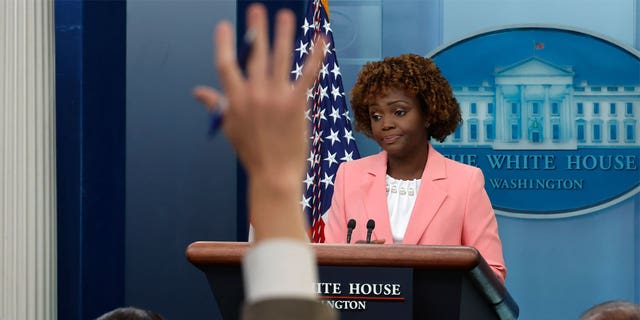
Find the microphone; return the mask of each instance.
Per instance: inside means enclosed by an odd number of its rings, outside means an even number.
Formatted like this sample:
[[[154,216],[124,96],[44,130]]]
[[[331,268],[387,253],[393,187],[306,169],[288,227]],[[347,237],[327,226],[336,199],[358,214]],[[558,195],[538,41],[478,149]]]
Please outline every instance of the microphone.
[[[372,232],[375,227],[375,222],[373,219],[369,219],[366,226],[367,230],[366,243],[370,243],[371,237]]]
[[[352,233],[354,229],[356,226],[356,220],[354,219],[350,219],[348,222],[347,226],[348,230],[347,234],[346,243],[349,244],[351,240]]]

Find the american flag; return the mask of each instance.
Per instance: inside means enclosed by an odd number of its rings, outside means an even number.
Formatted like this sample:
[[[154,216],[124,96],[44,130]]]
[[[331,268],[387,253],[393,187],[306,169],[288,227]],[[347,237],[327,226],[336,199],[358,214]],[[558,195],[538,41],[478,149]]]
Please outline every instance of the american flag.
[[[305,190],[301,204],[309,220],[310,232],[310,238],[313,242],[320,243],[324,242],[324,216],[330,206],[333,193],[333,184],[339,163],[359,158],[359,154],[354,138],[342,82],[342,77],[334,48],[333,37],[328,15],[328,8],[325,1],[317,0],[309,0],[306,17],[296,40],[294,55],[295,59],[291,74],[293,81],[302,75],[303,61],[312,50],[319,49],[324,51],[324,59],[321,69],[313,86],[307,91],[308,105],[306,116],[310,123],[310,147],[308,160],[309,168],[304,181]],[[314,44],[322,33],[328,43],[322,48],[315,48]]]

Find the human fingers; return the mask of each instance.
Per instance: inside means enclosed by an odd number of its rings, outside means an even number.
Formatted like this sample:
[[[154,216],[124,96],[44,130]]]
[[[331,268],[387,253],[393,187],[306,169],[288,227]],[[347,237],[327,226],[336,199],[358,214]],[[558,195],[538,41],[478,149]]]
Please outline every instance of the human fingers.
[[[285,81],[288,85],[290,77],[291,61],[292,59],[291,52],[293,52],[293,41],[295,34],[295,17],[292,11],[288,10],[280,10],[277,15],[276,19],[273,55],[273,73],[276,81]]]
[[[268,34],[268,25],[266,8],[262,4],[256,3],[249,6],[246,17],[247,23],[247,32],[253,33],[253,39],[252,48],[248,58],[246,67],[248,78],[254,80],[258,83],[266,84],[266,78],[268,70],[269,45]]]
[[[193,89],[193,96],[204,105],[204,106],[209,112],[213,112],[223,108],[226,103],[226,100],[222,94],[216,90],[212,88],[205,86],[199,86]]]
[[[228,22],[221,22],[216,28],[215,35],[216,65],[224,90],[229,94],[233,94],[234,91],[240,90],[243,80],[241,72],[237,64],[236,57],[236,53],[234,41],[234,32],[231,26]]]

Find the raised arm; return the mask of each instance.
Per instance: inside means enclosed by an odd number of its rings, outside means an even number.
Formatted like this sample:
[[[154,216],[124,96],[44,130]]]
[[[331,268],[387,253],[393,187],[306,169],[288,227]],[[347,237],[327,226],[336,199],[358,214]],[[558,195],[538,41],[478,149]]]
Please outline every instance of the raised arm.
[[[305,223],[298,203],[302,196],[302,182],[306,164],[307,142],[307,126],[304,115],[307,89],[315,80],[322,58],[322,50],[315,50],[305,62],[303,76],[292,84],[289,79],[293,41],[295,30],[295,16],[287,10],[278,12],[275,30],[274,47],[270,50],[268,40],[268,26],[266,10],[263,5],[253,4],[247,11],[247,28],[253,46],[247,64],[245,77],[238,65],[232,27],[228,22],[223,22],[217,26],[215,33],[216,66],[222,83],[224,94],[210,87],[197,87],[194,92],[195,97],[212,110],[227,104],[224,112],[223,131],[235,149],[240,160],[247,172],[249,180],[249,206],[252,223],[255,229],[255,244],[243,261],[246,303],[243,320],[260,319],[334,319],[336,313],[318,301],[312,289],[313,282],[318,280],[315,257],[308,245]],[[322,48],[324,42],[320,39],[316,47]]]

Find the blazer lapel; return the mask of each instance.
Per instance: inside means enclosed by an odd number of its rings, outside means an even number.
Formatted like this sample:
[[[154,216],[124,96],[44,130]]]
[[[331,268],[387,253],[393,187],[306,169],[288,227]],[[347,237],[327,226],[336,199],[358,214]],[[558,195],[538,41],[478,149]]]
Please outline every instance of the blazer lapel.
[[[391,228],[388,210],[386,191],[386,179],[387,153],[383,151],[375,155],[375,160],[371,167],[367,168],[370,181],[363,186],[366,195],[365,200],[366,215],[369,219],[373,219],[376,225],[372,235],[372,239],[385,239],[385,243],[393,243]],[[366,225],[367,221],[358,221],[358,224],[363,223],[363,227],[366,231]]]
[[[429,148],[429,153],[426,165],[421,179],[421,183],[413,210],[403,240],[403,244],[418,244],[438,210],[447,196],[446,192],[440,188],[436,182],[437,180],[446,179],[446,170],[444,157],[435,150],[430,143]]]

